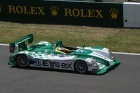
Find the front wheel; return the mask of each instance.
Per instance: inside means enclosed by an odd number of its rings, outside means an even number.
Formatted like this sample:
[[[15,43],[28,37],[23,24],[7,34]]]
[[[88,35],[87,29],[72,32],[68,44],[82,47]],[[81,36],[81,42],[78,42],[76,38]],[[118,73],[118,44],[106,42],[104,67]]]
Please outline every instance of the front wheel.
[[[29,67],[29,61],[27,56],[23,55],[19,55],[17,58],[17,66],[22,67],[20,68],[25,68]]]
[[[76,60],[74,67],[75,67],[75,71],[81,74],[88,72],[87,71],[87,65],[84,61],[80,60],[78,60],[77,62]]]

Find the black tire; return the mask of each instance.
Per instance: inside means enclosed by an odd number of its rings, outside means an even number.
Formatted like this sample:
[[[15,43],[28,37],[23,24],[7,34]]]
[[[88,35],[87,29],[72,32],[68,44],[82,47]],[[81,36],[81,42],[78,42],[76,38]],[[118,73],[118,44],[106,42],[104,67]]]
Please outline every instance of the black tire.
[[[81,74],[83,74],[87,72],[87,65],[84,61],[80,60],[79,60],[77,61],[76,61],[74,65],[75,69],[75,71]]]
[[[18,67],[25,68],[29,67],[29,61],[27,56],[25,55],[18,55],[16,59],[17,65]]]

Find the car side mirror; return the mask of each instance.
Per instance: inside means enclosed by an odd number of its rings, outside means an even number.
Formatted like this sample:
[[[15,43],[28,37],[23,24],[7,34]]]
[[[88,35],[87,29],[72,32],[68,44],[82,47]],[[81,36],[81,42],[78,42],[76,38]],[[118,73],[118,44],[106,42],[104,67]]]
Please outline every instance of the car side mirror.
[[[85,47],[86,47],[85,43],[84,45],[83,43],[83,50],[84,48]]]

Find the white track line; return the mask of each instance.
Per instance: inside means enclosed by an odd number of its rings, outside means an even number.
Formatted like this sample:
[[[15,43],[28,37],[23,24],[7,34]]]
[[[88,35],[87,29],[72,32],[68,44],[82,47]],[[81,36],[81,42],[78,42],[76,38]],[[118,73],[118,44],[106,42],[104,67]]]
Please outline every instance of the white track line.
[[[140,53],[131,53],[119,52],[113,52],[113,54],[118,54],[131,55],[140,55]],[[9,46],[9,44],[0,44],[0,46]]]
[[[118,54],[131,55],[140,55],[140,53],[131,53],[119,52],[113,52],[113,54]]]
[[[9,46],[9,44],[0,44],[0,46]]]

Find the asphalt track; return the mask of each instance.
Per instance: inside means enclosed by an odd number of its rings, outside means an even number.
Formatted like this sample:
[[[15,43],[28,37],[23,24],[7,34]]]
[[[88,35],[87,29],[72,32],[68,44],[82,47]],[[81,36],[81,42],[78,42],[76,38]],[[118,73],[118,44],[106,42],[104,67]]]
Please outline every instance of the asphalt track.
[[[47,69],[32,69],[34,68],[29,69],[25,69],[13,68],[7,64],[9,55],[10,55],[9,51],[9,47],[4,46],[0,46],[0,93],[140,93],[140,55],[132,55],[118,54],[114,54],[116,58],[120,60],[121,64],[116,67],[113,68],[103,75],[83,74],[78,74],[73,72],[65,71],[59,71]]]

